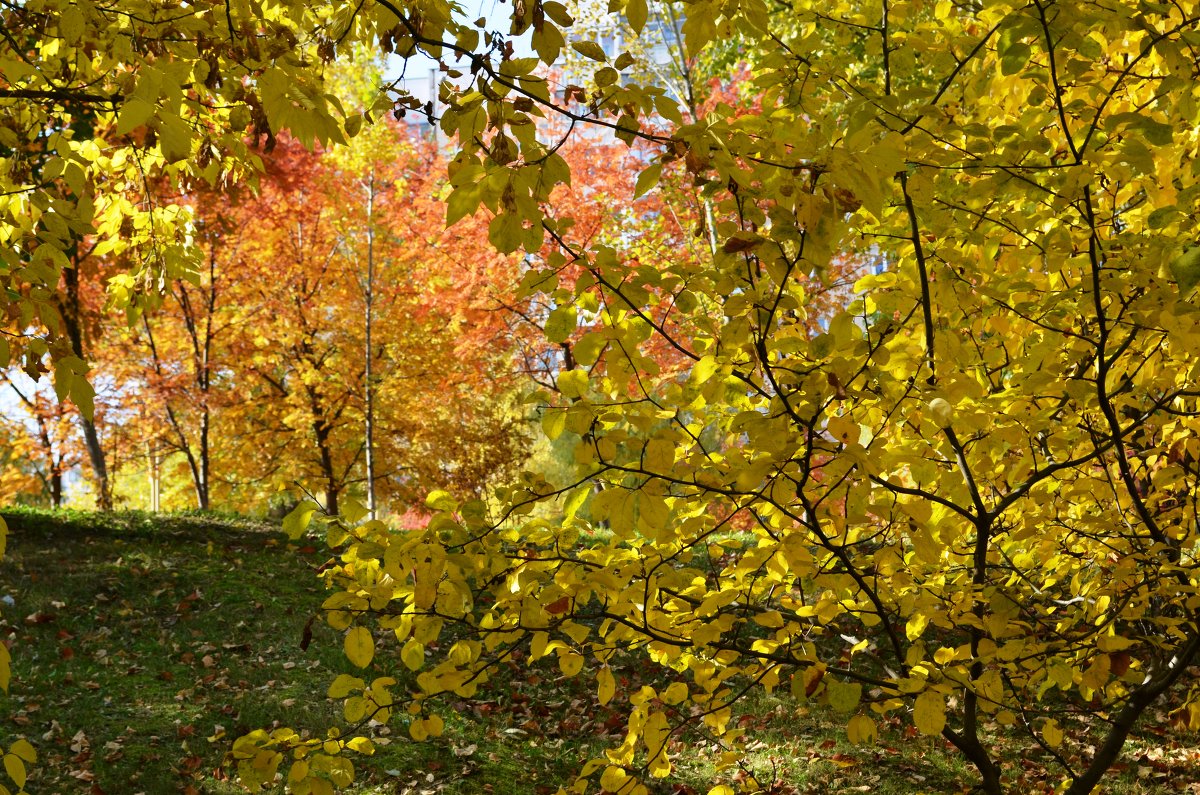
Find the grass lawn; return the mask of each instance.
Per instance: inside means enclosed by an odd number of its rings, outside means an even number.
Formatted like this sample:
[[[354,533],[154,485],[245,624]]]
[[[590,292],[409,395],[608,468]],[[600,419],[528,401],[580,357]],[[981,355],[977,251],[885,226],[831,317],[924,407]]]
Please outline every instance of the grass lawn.
[[[276,723],[320,733],[339,724],[340,704],[324,697],[337,673],[359,673],[342,656],[340,638],[314,616],[324,592],[313,571],[327,559],[319,548],[288,543],[276,528],[258,522],[200,516],[6,513],[11,532],[8,555],[0,564],[0,638],[12,645],[14,682],[3,702],[0,744],[24,735],[40,756],[26,789],[31,793],[81,793],[114,795],[241,792],[224,762],[235,736]],[[445,737],[422,744],[409,740],[402,724],[377,729],[375,756],[354,758],[359,778],[353,793],[544,795],[569,781],[582,762],[625,733],[621,710],[597,705],[588,679],[564,680],[552,667],[527,669],[515,665],[476,701],[451,705]],[[974,773],[938,739],[921,738],[896,719],[872,747],[846,744],[838,717],[799,707],[783,697],[759,695],[747,703],[740,719],[755,739],[750,759],[764,793],[967,793]],[[1200,756],[1188,737],[1165,732],[1137,737],[1105,790],[1121,794],[1200,792]],[[746,774],[712,767],[717,752],[701,738],[687,738],[677,746],[679,777],[655,784],[657,794],[692,795]],[[1053,792],[1055,782],[1036,760],[1011,757],[1013,792]],[[396,655],[379,654],[366,676],[410,677]],[[641,660],[629,658],[624,678],[654,675]],[[300,648],[308,625],[312,642]]]

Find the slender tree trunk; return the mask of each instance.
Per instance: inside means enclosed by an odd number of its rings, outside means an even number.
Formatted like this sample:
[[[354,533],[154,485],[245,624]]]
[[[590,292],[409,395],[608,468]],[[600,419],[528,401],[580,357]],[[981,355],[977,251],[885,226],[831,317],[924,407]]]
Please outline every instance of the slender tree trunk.
[[[50,490],[51,504],[54,509],[58,509],[62,507],[63,495],[63,477],[60,469],[57,467],[52,471],[50,479]]]
[[[107,512],[112,510],[112,491],[105,452],[95,423],[81,414],[80,423],[97,490],[96,507],[101,511]],[[69,337],[74,355],[84,361],[88,360],[84,351],[79,286],[78,267],[67,267],[63,271],[66,290],[66,303],[63,307],[62,318]]]
[[[207,401],[204,402],[200,423],[199,442],[199,454],[197,484],[197,497],[199,510],[210,511],[210,454],[209,441],[210,419]]]
[[[374,449],[373,441],[374,421],[373,342],[373,307],[375,271],[373,214],[375,197],[375,178],[373,170],[367,182],[366,199],[367,221],[367,270],[364,287],[365,367],[364,385],[365,391],[365,456],[368,512],[371,518],[375,518],[377,509]]]
[[[148,457],[149,461],[150,501],[150,508],[152,512],[158,512],[161,508],[161,487],[160,464],[159,452],[156,448],[153,442],[147,444]]]

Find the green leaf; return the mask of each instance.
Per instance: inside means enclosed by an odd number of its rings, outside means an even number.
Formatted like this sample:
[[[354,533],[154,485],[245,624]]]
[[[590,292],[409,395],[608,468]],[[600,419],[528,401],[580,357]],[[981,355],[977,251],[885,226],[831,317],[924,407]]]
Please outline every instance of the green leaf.
[[[1015,42],[1006,49],[1001,58],[1001,71],[1003,75],[1010,76],[1020,72],[1028,62],[1032,53],[1031,46],[1023,42]]]
[[[519,216],[511,213],[502,213],[494,217],[489,225],[488,234],[489,241],[500,253],[511,253],[519,247],[522,239],[523,229]]]
[[[70,4],[63,9],[59,18],[59,33],[67,43],[72,44],[79,42],[86,30],[86,21],[82,12],[76,4]]]
[[[172,114],[160,116],[157,123],[158,141],[164,158],[169,162],[176,162],[187,159],[191,156],[192,148],[192,131],[189,125],[180,117]]]
[[[361,668],[365,668],[373,659],[375,648],[374,638],[371,632],[365,627],[357,626],[348,631],[344,640],[344,652],[351,663]]]

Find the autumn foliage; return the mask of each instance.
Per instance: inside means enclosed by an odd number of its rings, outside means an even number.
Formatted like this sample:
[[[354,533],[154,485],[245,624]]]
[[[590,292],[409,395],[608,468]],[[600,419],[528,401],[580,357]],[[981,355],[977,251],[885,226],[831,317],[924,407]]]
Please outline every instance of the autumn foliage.
[[[101,255],[156,251],[152,265],[126,267],[108,282],[135,322],[128,339],[142,359],[122,382],[147,416],[142,441],[185,460],[198,500],[262,498],[262,486],[294,478],[313,485],[284,528],[297,539],[317,515],[333,554],[325,616],[361,676],[341,675],[330,686],[355,732],[252,731],[232,750],[247,785],[325,793],[353,776],[346,751],[369,751],[372,726],[399,721],[416,741],[438,736],[448,699],[474,699],[505,660],[552,666],[564,677],[589,676],[600,702],[622,706],[627,728],[562,791],[643,794],[674,772],[673,742],[701,731],[734,764],[754,739],[732,718],[755,687],[843,715],[849,740],[871,744],[888,724],[907,725],[956,749],[975,769],[979,789],[999,795],[1013,780],[994,737],[1015,738],[1059,775],[1068,795],[1093,792],[1138,725],[1168,708],[1181,725],[1200,726],[1200,692],[1190,682],[1200,654],[1197,288],[1200,285],[1200,86],[1195,49],[1200,4],[687,1],[681,7],[615,0],[608,7],[636,46],[657,14],[670,17],[679,67],[737,62],[740,85],[703,97],[630,71],[639,58],[572,34],[575,17],[559,2],[515,3],[506,34],[460,18],[443,2],[358,4],[272,1],[256,17],[238,4],[205,6],[162,34],[156,55],[127,59],[139,75],[124,86],[106,72],[123,52],[107,35],[84,45],[81,10],[42,20],[56,34],[38,57],[60,68],[60,39],[92,81],[60,86],[14,64],[28,95],[62,110],[26,109],[16,125],[27,138],[98,117],[97,141],[77,150],[57,131],[43,144],[5,136],[5,147],[25,147],[12,192],[37,197],[37,221],[21,221],[11,198],[2,219],[12,280],[8,335],[29,372],[54,369],[59,396],[92,401],[82,349],[59,321],[74,240],[96,235]],[[434,108],[397,83],[365,110],[348,112],[325,89],[319,69],[350,44],[437,61],[445,80]],[[557,450],[556,466],[506,472],[521,455],[509,384],[492,377],[512,363],[538,385],[528,401]],[[382,110],[430,116],[449,154],[396,137],[385,156],[340,157],[332,145],[370,130]],[[430,521],[400,531],[351,496],[380,486],[398,505],[424,499]],[[619,692],[612,671],[621,656],[642,655],[662,671]],[[265,173],[257,194],[224,189],[261,155]],[[143,162],[178,195],[162,207],[151,202]],[[553,76],[566,51],[583,74],[564,88]],[[712,795],[757,790],[753,777],[716,782]]]

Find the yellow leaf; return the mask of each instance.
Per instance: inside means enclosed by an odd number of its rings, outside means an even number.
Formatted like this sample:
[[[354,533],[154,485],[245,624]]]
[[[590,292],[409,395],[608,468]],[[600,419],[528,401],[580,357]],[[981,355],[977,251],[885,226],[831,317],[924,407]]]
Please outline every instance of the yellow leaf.
[[[602,47],[594,41],[579,41],[571,43],[572,48],[589,59],[600,62],[604,62],[608,59]]]
[[[18,739],[12,743],[8,752],[14,754],[29,763],[34,763],[37,757],[36,752],[32,745],[26,739]]]
[[[579,673],[582,667],[584,659],[581,654],[571,651],[559,654],[559,665],[562,672],[565,676],[572,677]]]
[[[657,185],[661,177],[662,165],[656,162],[641,172],[636,181],[634,199],[639,198],[647,193]]]
[[[1059,746],[1062,742],[1064,738],[1064,734],[1056,720],[1050,719],[1043,724],[1041,731],[1042,736],[1047,745],[1053,748]]]
[[[353,627],[346,635],[344,641],[344,651],[351,663],[361,668],[365,668],[371,661],[374,655],[375,648],[373,636],[369,630],[363,627]]]
[[[673,705],[681,702],[687,698],[688,694],[688,687],[686,683],[682,682],[674,682],[666,688],[662,695],[662,699],[664,703]]]
[[[375,748],[371,741],[365,737],[355,737],[346,742],[346,747],[359,753],[366,755],[371,755],[375,752]]]
[[[424,663],[424,645],[411,637],[405,644],[401,652],[401,658],[406,667],[414,671],[418,670]]]
[[[858,683],[840,681],[832,678],[827,685],[827,693],[830,707],[839,712],[850,712],[856,709],[861,699],[862,685]]]
[[[601,776],[600,783],[603,789],[609,792],[620,792],[625,787],[628,780],[628,774],[624,769],[616,766],[611,765],[606,767]]]
[[[306,500],[300,503],[283,519],[282,528],[291,540],[298,540],[309,526],[312,517],[319,507],[314,501]]]
[[[911,641],[916,640],[921,637],[928,624],[928,617],[922,614],[918,613],[911,616],[905,625],[906,637]]]
[[[330,686],[327,695],[331,698],[343,698],[353,691],[365,688],[365,683],[362,679],[345,674],[340,674]]]
[[[4,766],[7,773],[18,789],[22,789],[25,783],[27,774],[23,760],[14,754],[9,753],[4,755]]]
[[[557,379],[557,385],[562,394],[568,398],[577,397],[581,397],[587,392],[588,386],[588,375],[586,371],[582,370],[571,370],[560,373]]]
[[[914,724],[920,733],[926,735],[936,735],[941,733],[946,724],[945,701],[941,694],[931,690],[927,690],[916,699],[914,706]]]
[[[610,666],[604,665],[597,674],[598,688],[598,700],[601,705],[607,705],[612,698],[615,692],[615,679],[609,667]]]
[[[133,97],[126,101],[122,106],[118,114],[117,125],[115,131],[117,135],[124,135],[139,127],[152,117],[155,111],[155,105],[141,98]]]
[[[855,715],[849,722],[847,728],[848,737],[851,742],[857,744],[869,744],[874,742],[877,737],[877,728],[875,722],[869,717],[865,715]]]
[[[630,26],[634,33],[640,35],[646,24],[648,17],[648,5],[647,0],[628,0],[625,9],[625,16]]]

